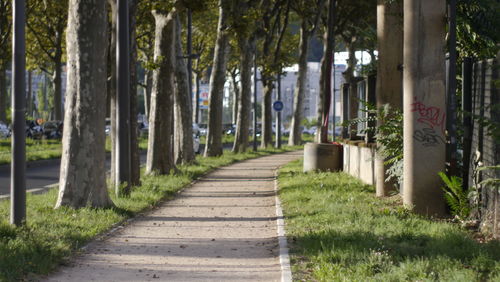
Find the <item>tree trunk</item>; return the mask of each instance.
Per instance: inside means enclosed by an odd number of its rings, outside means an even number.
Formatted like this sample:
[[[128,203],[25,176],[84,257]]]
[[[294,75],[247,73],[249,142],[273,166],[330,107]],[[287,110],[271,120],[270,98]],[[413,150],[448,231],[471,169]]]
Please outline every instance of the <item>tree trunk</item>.
[[[403,63],[403,3],[399,1],[392,2],[390,3],[384,0],[378,0],[377,13],[377,27],[378,59],[376,93],[376,105],[379,110],[388,103],[392,109],[402,109],[402,71],[399,70]],[[376,195],[380,197],[389,196],[391,192],[397,190],[393,181],[387,182],[385,180],[387,176],[386,172],[390,166],[384,164],[385,160],[383,156],[378,156],[375,160],[375,166],[378,176],[376,180]],[[376,126],[382,126],[382,121],[378,118]]]
[[[274,86],[274,81],[271,79],[262,75],[262,83],[264,87],[263,91],[262,108],[262,126],[261,145],[262,149],[272,145],[272,97]]]
[[[328,24],[324,36],[324,53],[321,62],[320,84],[318,108],[318,121],[316,138],[318,143],[328,143],[328,126],[332,92],[332,71],[335,41],[334,29],[335,25],[335,0],[328,0]]]
[[[144,100],[145,114],[147,118],[149,118],[150,108],[151,95],[152,87],[152,73],[154,73],[150,70],[147,70],[146,72],[144,82],[145,80],[145,87],[143,90]]]
[[[295,89],[294,98],[294,109],[291,123],[289,140],[288,143],[290,146],[299,145],[301,144],[301,135],[300,124],[302,119],[303,113],[303,100],[305,95],[305,91],[307,86],[307,77],[308,67],[307,63],[308,51],[308,44],[310,36],[308,30],[308,26],[306,20],[303,20],[301,26],[300,34],[299,53],[299,59],[298,66],[299,68],[297,80],[297,85]]]
[[[175,41],[176,57],[177,58],[175,70],[176,84],[175,99],[174,108],[175,106],[174,116],[175,123],[174,138],[174,156],[176,164],[185,164],[192,163],[195,158],[193,144],[192,116],[191,93],[189,89],[189,77],[186,63],[183,58],[182,42],[181,35],[182,29],[179,17],[177,14],[176,21],[176,37]]]
[[[116,150],[117,130],[117,110],[116,106],[117,102],[116,79],[116,25],[117,5],[116,0],[108,0],[108,4],[110,5],[111,21],[111,31],[110,29],[111,37],[110,45],[108,48],[108,55],[109,57],[108,62],[110,63],[109,70],[110,70],[108,86],[109,86],[108,93],[110,97],[110,134],[109,132],[111,147],[111,151],[110,174],[109,176],[111,184],[114,186],[115,181],[116,177],[116,158],[117,154]]]
[[[140,161],[138,137],[137,110],[137,55],[136,32],[136,18],[137,0],[129,0],[129,14],[130,50],[130,65],[129,63],[130,71],[130,149],[131,157],[130,155],[131,165],[131,185],[136,186],[140,185]]]
[[[169,14],[161,11],[153,11],[155,22],[155,37],[154,60],[158,66],[153,73],[153,86],[151,95],[151,99],[149,123],[149,133],[146,169],[147,174],[155,173],[162,174],[169,174],[171,170],[175,170],[173,151],[173,100],[175,89],[174,77],[175,67],[175,19],[177,12],[174,8]]]
[[[228,52],[229,34],[227,28],[227,10],[228,1],[219,0],[219,17],[216,44],[215,45],[213,67],[210,79],[208,119],[207,138],[204,156],[217,156],[222,155],[223,151],[222,144],[222,126],[223,104],[223,96],[226,73],[227,68]]]
[[[359,102],[357,98],[357,84],[358,80],[354,76],[354,72],[357,62],[355,55],[354,41],[351,41],[346,44],[346,46],[348,53],[347,68],[344,74],[345,80],[349,83],[349,87],[348,108],[349,112],[348,119],[352,120],[358,117],[358,104]],[[348,135],[350,139],[356,139],[357,135],[357,125],[358,124],[354,123],[348,126]]]
[[[106,71],[107,17],[105,0],[70,0],[67,34],[67,67],[68,71],[66,108],[63,135],[63,144],[59,188],[59,196],[56,204],[56,208],[63,206],[78,208],[87,206],[94,207],[108,207],[113,205],[108,193],[106,185],[105,154],[105,134],[103,129],[105,125],[105,107],[106,96],[101,94],[106,91]]]
[[[6,117],[7,105],[7,89],[6,70],[6,66],[4,66],[0,65],[0,122],[2,122],[6,123],[7,121]]]
[[[61,79],[62,71],[62,50],[58,50],[54,60],[54,71],[52,79],[53,86],[54,92],[53,100],[54,114],[54,120],[62,120],[63,116],[62,111],[63,111],[62,104],[62,77]]]
[[[233,95],[232,114],[232,124],[236,124],[237,122],[239,100],[240,94],[240,90],[237,79],[237,75],[236,73],[232,73],[231,76],[233,88]]]
[[[232,151],[236,153],[245,152],[248,146],[250,121],[251,120],[250,116],[252,105],[251,101],[252,93],[252,71],[254,51],[253,48],[253,40],[245,37],[238,39],[238,45],[240,53],[240,72],[241,90],[239,99],[237,125],[234,143]]]
[[[446,0],[404,0],[404,71],[403,75],[404,93],[403,103],[404,113],[404,176],[403,199],[404,204],[418,213],[428,215],[442,215],[445,211],[445,206],[442,188],[442,182],[437,173],[445,170],[445,133],[446,123],[445,60]]]
[[[200,122],[199,117],[199,104],[200,84],[200,76],[199,72],[195,71],[196,72],[193,72],[195,84],[194,89],[193,108],[193,121],[198,124]]]

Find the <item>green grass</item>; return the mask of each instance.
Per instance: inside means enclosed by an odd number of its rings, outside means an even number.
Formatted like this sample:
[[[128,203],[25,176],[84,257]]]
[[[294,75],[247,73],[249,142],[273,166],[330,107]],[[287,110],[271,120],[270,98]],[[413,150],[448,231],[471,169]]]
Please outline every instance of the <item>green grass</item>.
[[[337,281],[500,281],[500,241],[480,243],[473,239],[472,234],[455,224],[440,220],[434,220],[415,215],[400,206],[400,200],[397,196],[387,199],[375,198],[373,186],[365,185],[345,173],[302,173],[302,160],[292,163],[281,169],[279,177],[280,193],[286,219],[286,227],[291,249],[291,257],[294,280]]]
[[[142,186],[134,188],[130,197],[117,199],[112,191],[110,192],[116,207],[109,209],[99,209],[85,208],[77,210],[67,208],[53,209],[57,196],[57,190],[53,189],[46,194],[38,195],[27,194],[27,223],[25,227],[16,228],[8,224],[9,210],[9,200],[0,201],[0,281],[12,281],[25,278],[29,275],[45,274],[55,269],[55,267],[76,250],[90,240],[126,219],[140,212],[156,206],[162,201],[173,197],[176,192],[200,176],[215,168],[226,165],[237,161],[271,154],[299,149],[299,147],[292,148],[288,147],[280,150],[270,149],[240,154],[225,153],[222,157],[212,158],[197,157],[197,165],[179,166],[179,174],[166,176],[148,176],[142,178]]]
[[[26,160],[29,161],[43,160],[61,158],[62,148],[61,140],[49,139],[51,140],[35,140],[27,137],[26,142]],[[5,164],[9,164],[11,160],[11,139],[9,138],[7,139],[0,139],[0,165]],[[147,138],[139,138],[139,147],[142,151],[147,149]],[[109,137],[107,137],[106,142],[106,150],[108,153],[111,149],[111,145]]]
[[[28,161],[33,161],[37,160],[57,158],[61,156],[61,142],[58,140],[35,140],[27,138],[26,141],[26,155]],[[0,139],[0,164],[6,164],[10,163],[11,157],[11,139]]]

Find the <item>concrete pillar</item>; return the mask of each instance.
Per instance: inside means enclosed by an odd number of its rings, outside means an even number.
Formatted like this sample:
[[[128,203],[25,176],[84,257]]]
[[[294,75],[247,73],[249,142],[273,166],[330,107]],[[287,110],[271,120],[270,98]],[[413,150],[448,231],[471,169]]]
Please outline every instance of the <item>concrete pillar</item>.
[[[393,109],[402,109],[402,77],[403,51],[403,5],[402,1],[395,1],[391,2],[384,0],[378,0],[377,9],[377,28],[378,62],[376,88],[376,105],[379,109],[388,103]],[[388,166],[384,164],[384,157],[378,156],[375,160],[375,169],[377,173],[376,186],[376,195],[380,197],[389,196],[391,192],[396,190],[395,181],[386,182]],[[380,120],[377,125],[381,125]]]
[[[404,72],[403,76],[404,96],[404,174],[403,201],[406,206],[410,207],[417,213],[429,215],[444,215],[445,207],[440,178],[437,173],[445,170],[445,130],[446,122],[445,93],[445,35],[446,13],[446,0],[404,0]]]

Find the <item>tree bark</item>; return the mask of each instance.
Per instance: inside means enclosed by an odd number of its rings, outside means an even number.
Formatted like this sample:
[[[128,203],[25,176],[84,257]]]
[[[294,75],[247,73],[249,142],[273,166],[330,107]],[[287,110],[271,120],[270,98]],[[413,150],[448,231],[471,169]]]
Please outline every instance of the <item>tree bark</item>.
[[[350,41],[346,43],[346,47],[348,52],[348,58],[347,63],[348,65],[346,70],[343,74],[345,79],[349,84],[348,111],[349,109],[348,119],[352,120],[358,117],[358,104],[359,102],[357,98],[357,84],[358,80],[354,76],[354,72],[357,62],[355,55],[354,43],[351,38]],[[349,138],[353,140],[357,138],[357,125],[358,124],[354,123],[348,126],[348,134]]]
[[[52,79],[53,86],[54,92],[53,100],[54,114],[54,120],[63,120],[62,96],[62,77],[61,79],[62,71],[62,46],[61,49],[58,49],[54,58],[54,71]]]
[[[307,73],[308,71],[307,60],[309,48],[308,43],[310,38],[310,34],[308,30],[308,26],[306,20],[303,20],[301,26],[300,32],[299,53],[299,59],[298,66],[299,68],[297,80],[297,85],[295,89],[294,98],[294,109],[291,123],[289,140],[288,143],[290,146],[301,145],[301,135],[300,124],[302,119],[303,113],[303,100],[305,95],[305,91],[307,86]]]
[[[136,18],[137,0],[129,0],[129,13],[130,47],[130,65],[129,63],[130,71],[130,131],[131,173],[131,185],[136,186],[140,185],[140,164],[139,145],[138,138],[137,109],[137,55],[136,32]]]
[[[174,9],[168,13],[160,11],[153,11],[155,22],[155,37],[154,60],[158,66],[153,72],[153,86],[151,95],[151,99],[149,123],[149,133],[146,169],[147,174],[155,173],[162,174],[167,174],[176,169],[173,156],[173,144],[172,140],[173,132],[173,100],[175,89],[174,77],[175,69],[175,19],[177,11]]]
[[[66,107],[63,136],[63,150],[62,155],[59,188],[59,196],[56,204],[56,208],[63,206],[78,208],[87,206],[96,207],[108,207],[113,205],[108,193],[106,185],[105,154],[105,135],[103,129],[105,125],[105,95],[101,94],[106,91],[106,71],[107,17],[105,0],[70,0],[67,34],[67,51],[68,57],[67,64],[68,74]]]
[[[6,117],[7,103],[7,88],[6,71],[6,67],[1,65],[0,66],[0,121],[6,123],[7,121]]]
[[[194,88],[193,107],[193,121],[198,124],[199,122],[199,102],[200,80],[200,76],[199,72],[195,71],[193,74],[195,83]]]
[[[272,145],[272,96],[274,88],[274,82],[271,78],[265,77],[263,74],[262,79],[262,83],[264,87],[263,91],[262,108],[262,125],[261,144],[261,148],[265,148]]]
[[[240,70],[241,90],[238,104],[238,113],[236,133],[232,151],[236,153],[245,152],[248,146],[250,121],[252,89],[252,71],[254,51],[254,40],[246,37],[242,37],[238,39],[238,46],[240,50]]]
[[[231,76],[231,80],[233,88],[233,93],[232,116],[232,124],[236,124],[237,123],[238,109],[240,93],[240,90],[237,79],[237,73],[232,71]]]
[[[107,0],[110,7],[111,23],[111,31],[110,29],[111,37],[110,45],[108,48],[108,55],[109,57],[108,62],[110,63],[109,70],[110,70],[108,88],[109,86],[108,93],[110,97],[110,135],[111,151],[110,174],[110,181],[113,186],[116,178],[116,158],[117,154],[116,150],[117,128],[117,111],[116,106],[117,102],[116,83],[116,25],[117,5],[116,0]]]
[[[152,81],[152,77],[153,73],[151,70],[147,70],[145,76],[145,87],[143,90],[144,99],[145,113],[146,117],[149,118],[150,108],[151,101]]]
[[[378,60],[376,90],[376,105],[379,110],[387,104],[393,109],[402,109],[402,72],[400,69],[403,63],[403,5],[401,1],[389,2],[382,0],[378,0],[377,13],[377,31],[378,53]],[[376,180],[376,195],[380,197],[389,196],[391,192],[397,190],[394,181],[386,182],[387,175],[386,172],[390,166],[384,164],[385,160],[383,156],[378,156],[375,160],[375,168],[378,176]],[[383,125],[381,120],[377,118],[377,126]]]
[[[446,123],[445,60],[446,0],[404,0],[404,71],[403,75],[404,95],[403,101],[404,115],[404,174],[403,203],[418,213],[428,215],[443,215],[445,211],[445,205],[442,188],[442,182],[437,173],[445,170],[445,131]]]
[[[227,9],[228,1],[219,0],[219,17],[216,44],[215,45],[213,67],[210,79],[208,119],[207,138],[204,156],[219,156],[223,154],[222,141],[222,126],[223,104],[223,94],[227,67],[229,36],[227,28]]]
[[[175,128],[174,133],[174,158],[176,164],[185,164],[192,163],[195,159],[193,144],[192,115],[191,94],[189,87],[189,77],[186,63],[183,57],[182,43],[181,36],[182,29],[179,17],[177,14],[176,21],[176,37],[175,41],[176,57],[177,58],[175,70],[176,84],[174,111]]]
[[[320,84],[318,108],[318,122],[316,138],[318,143],[328,143],[328,126],[332,92],[332,71],[335,41],[334,29],[335,25],[335,8],[336,0],[328,0],[328,22],[324,36],[324,53],[321,62]]]

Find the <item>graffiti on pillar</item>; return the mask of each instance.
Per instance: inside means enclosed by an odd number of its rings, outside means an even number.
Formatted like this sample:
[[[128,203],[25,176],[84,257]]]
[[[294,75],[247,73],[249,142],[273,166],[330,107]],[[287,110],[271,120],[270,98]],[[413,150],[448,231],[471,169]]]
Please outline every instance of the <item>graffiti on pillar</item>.
[[[430,128],[422,128],[424,129],[415,130],[413,136],[414,139],[419,142],[423,144],[422,145],[426,147],[430,147],[438,145],[441,143],[444,144],[445,142],[441,135],[437,133],[434,129]]]
[[[418,101],[415,96],[414,103],[411,104],[412,107],[411,112],[417,112],[419,116],[417,119],[417,122],[424,124],[433,129],[439,129],[444,136],[445,130],[446,112],[441,109],[437,107],[427,105],[422,102]]]
[[[423,146],[428,147],[434,146],[445,143],[443,136],[445,135],[446,115],[445,111],[437,107],[429,105],[417,100],[416,96],[414,102],[410,105],[412,106],[411,111],[417,113],[417,122],[425,127],[424,128],[415,130],[413,136],[414,139],[422,144]]]

